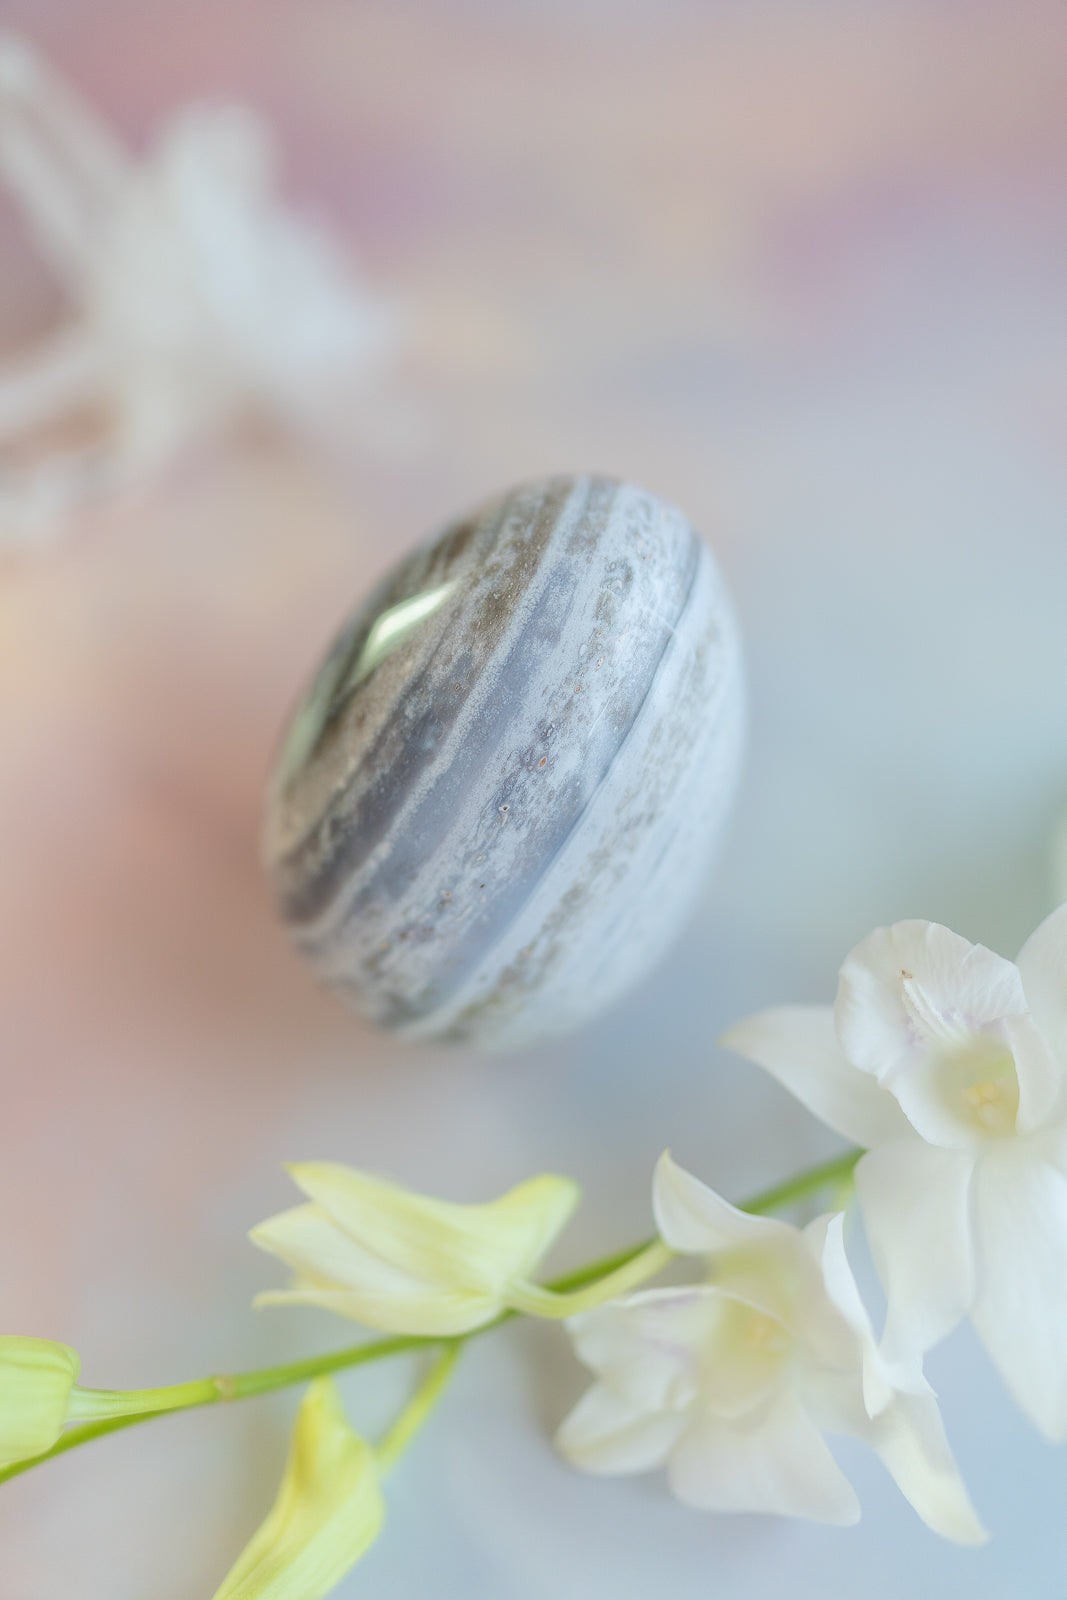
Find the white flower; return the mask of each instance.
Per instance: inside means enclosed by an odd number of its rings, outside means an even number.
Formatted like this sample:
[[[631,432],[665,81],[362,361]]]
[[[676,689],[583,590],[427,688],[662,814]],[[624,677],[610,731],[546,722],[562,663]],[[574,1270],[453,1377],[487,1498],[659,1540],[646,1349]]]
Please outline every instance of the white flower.
[[[577,1317],[570,1324],[578,1354],[599,1378],[564,1423],[557,1440],[565,1456],[590,1472],[629,1473],[666,1465],[672,1490],[685,1503],[711,1510],[772,1512],[843,1525],[858,1520],[859,1502],[825,1444],[822,1429],[853,1434],[871,1444],[923,1521],[947,1537],[972,1544],[985,1538],[946,1443],[935,1401],[915,1363],[908,1392],[894,1386],[879,1357],[844,1250],[841,1215],[821,1217],[802,1231],[782,1222],[741,1213],[664,1156],[657,1167],[654,1190],[657,1223],[665,1242],[678,1252],[709,1257],[710,1283],[639,1293]]]
[[[71,300],[74,314],[33,352],[0,365],[0,449],[16,447],[0,465],[0,541],[41,539],[68,512],[87,500],[139,481],[253,408],[286,422],[320,429],[333,406],[351,406],[359,381],[394,340],[396,316],[356,283],[329,239],[283,206],[277,193],[275,140],[261,117],[241,106],[191,106],[175,114],[146,156],[137,160],[108,126],[25,40],[0,30],[0,175],[26,213],[39,249]],[[79,422],[96,411],[109,419],[101,435],[79,431]]]
[[[268,1219],[250,1232],[253,1242],[284,1260],[298,1274],[294,1288],[260,1294],[256,1304],[310,1304],[331,1310],[370,1327],[402,1334],[451,1337],[492,1321],[529,1286],[529,1278],[569,1218],[578,1198],[578,1188],[570,1179],[548,1174],[530,1179],[489,1204],[467,1205],[438,1201],[336,1163],[312,1162],[292,1165],[288,1170],[310,1202]]]
[[[1024,946],[1016,965],[934,923],[910,920],[874,932],[846,957],[835,1006],[782,1008],[753,1016],[730,1029],[723,1042],[769,1070],[828,1125],[869,1149],[856,1168],[857,1194],[889,1303],[883,1349],[889,1360],[931,1347],[968,1314],[1019,1406],[1050,1439],[1067,1437],[1067,909],[1066,905],[1047,918]]]

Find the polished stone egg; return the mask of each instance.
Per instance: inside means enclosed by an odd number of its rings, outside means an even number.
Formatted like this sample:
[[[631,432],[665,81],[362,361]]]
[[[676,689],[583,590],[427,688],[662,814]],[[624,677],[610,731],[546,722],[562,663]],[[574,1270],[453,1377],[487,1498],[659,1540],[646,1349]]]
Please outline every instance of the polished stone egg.
[[[264,852],[277,904],[296,942],[323,978],[377,1023],[404,1036],[511,1050],[574,1028],[632,986],[665,952],[704,886],[705,867],[726,821],[738,775],[745,715],[739,637],[732,606],[711,554],[680,512],[635,485],[594,477],[556,477],[524,485],[450,525],[400,563],[343,627],[294,715],[267,797]]]

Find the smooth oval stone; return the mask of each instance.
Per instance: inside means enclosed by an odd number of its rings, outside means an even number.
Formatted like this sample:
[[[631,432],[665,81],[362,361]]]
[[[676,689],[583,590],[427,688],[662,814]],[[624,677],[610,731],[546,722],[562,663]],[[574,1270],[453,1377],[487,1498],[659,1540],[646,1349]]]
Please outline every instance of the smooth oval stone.
[[[730,602],[710,552],[678,511],[633,485],[597,478],[560,477],[523,486],[450,526],[400,564],[343,628],[293,719],[268,796],[264,847],[276,901],[297,942],[321,975],[375,1021],[406,1036],[513,1050],[575,1026],[602,1009],[659,959],[691,907],[729,808],[739,767],[744,711],[738,632]]]

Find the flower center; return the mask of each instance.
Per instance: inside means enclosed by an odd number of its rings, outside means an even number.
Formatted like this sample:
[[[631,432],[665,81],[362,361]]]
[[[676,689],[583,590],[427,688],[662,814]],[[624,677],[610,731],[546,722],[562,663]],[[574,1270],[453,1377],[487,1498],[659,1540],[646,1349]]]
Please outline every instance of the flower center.
[[[1019,1102],[1019,1085],[1014,1059],[1007,1055],[995,1063],[992,1071],[985,1067],[982,1079],[964,1086],[963,1097],[969,1117],[989,1134],[1009,1134],[1014,1131]]]
[[[789,1329],[774,1316],[724,1294],[718,1302],[718,1314],[702,1351],[698,1386],[702,1401],[712,1413],[721,1417],[738,1417],[752,1411],[780,1382],[794,1342]]]
[[[741,1341],[752,1353],[775,1358],[785,1353],[790,1343],[790,1337],[787,1331],[779,1321],[761,1312],[753,1311],[748,1314],[747,1321],[741,1333]]]
[[[1019,1082],[1014,1058],[1001,1036],[991,1031],[973,1035],[964,1048],[942,1054],[931,1062],[932,1075],[928,1082],[942,1110],[967,1135],[968,1141],[1007,1137],[1014,1135],[1019,1103]]]

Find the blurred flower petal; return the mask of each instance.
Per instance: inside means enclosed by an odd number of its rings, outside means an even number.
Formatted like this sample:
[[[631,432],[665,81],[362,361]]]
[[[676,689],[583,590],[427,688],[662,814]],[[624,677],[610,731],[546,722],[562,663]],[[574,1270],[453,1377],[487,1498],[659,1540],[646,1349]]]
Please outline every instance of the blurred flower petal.
[[[319,1377],[308,1387],[296,1420],[288,1462],[276,1502],[219,1589],[213,1600],[322,1600],[365,1553],[379,1533],[385,1512],[372,1448],[352,1430],[347,1421],[336,1386],[329,1377]]]

